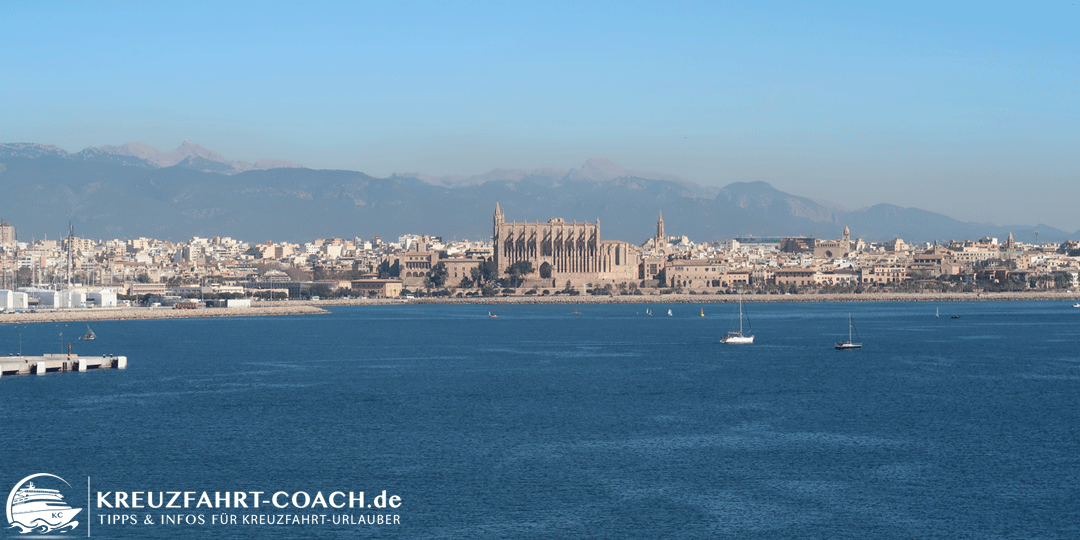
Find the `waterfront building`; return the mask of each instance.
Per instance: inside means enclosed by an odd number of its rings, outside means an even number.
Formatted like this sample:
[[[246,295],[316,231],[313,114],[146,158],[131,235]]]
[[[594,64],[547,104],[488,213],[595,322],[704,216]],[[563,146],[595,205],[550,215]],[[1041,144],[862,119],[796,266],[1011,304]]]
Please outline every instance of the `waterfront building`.
[[[127,283],[127,295],[131,296],[154,295],[166,295],[166,283]]]
[[[639,266],[639,274],[638,279],[643,280],[657,280],[660,273],[664,271],[666,267],[666,258],[662,257],[652,257],[646,256],[641,259]]]
[[[362,279],[351,281],[352,289],[357,292],[362,296],[372,298],[396,298],[400,296],[403,288],[403,281],[396,279]]]
[[[101,289],[86,293],[86,301],[89,303],[93,303],[94,306],[103,308],[108,307],[117,307],[117,296],[115,292],[107,289]]]
[[[746,271],[731,271],[726,264],[720,261],[703,259],[695,260],[680,260],[669,261],[667,268],[667,284],[672,287],[692,289],[724,288],[733,287],[744,287],[750,284],[750,273]]]
[[[266,279],[265,278],[261,281],[249,281],[241,283],[246,293],[252,293],[259,291],[275,294],[285,293],[285,296],[292,297],[299,297],[308,292],[314,283],[313,281],[286,280]]]
[[[473,269],[478,267],[483,264],[483,260],[475,258],[454,257],[440,260],[439,262],[445,265],[447,273],[446,286],[457,286],[463,278],[470,278]]]
[[[908,266],[900,264],[884,264],[880,265],[862,268],[860,274],[860,281],[865,284],[899,283],[905,281],[908,276]]]
[[[787,267],[783,268],[779,268],[775,270],[773,279],[776,284],[781,285],[812,286],[817,282],[817,268],[813,267]]]
[[[85,292],[77,289],[64,289],[60,294],[59,307],[65,309],[72,309],[85,306],[87,299]]]
[[[29,303],[29,298],[26,292],[6,290],[0,290],[0,309],[13,310],[24,310],[28,309]]]
[[[845,268],[829,271],[819,272],[814,275],[814,283],[819,286],[824,285],[837,285],[858,284],[860,277],[859,272],[849,268]]]
[[[530,262],[534,271],[528,278],[549,281],[550,286],[558,286],[569,280],[574,286],[590,283],[605,282],[636,281],[639,273],[639,255],[635,246],[626,242],[601,240],[599,219],[593,224],[585,222],[567,222],[560,218],[551,218],[547,223],[506,222],[504,214],[496,202],[493,231],[494,256],[499,276],[505,276],[512,265],[518,262]],[[662,222],[658,227],[658,237],[662,231]]]

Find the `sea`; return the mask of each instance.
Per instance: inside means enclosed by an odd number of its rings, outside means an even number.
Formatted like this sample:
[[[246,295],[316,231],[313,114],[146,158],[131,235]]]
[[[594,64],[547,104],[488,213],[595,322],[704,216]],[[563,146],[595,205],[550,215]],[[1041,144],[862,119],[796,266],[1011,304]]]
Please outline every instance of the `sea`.
[[[482,305],[412,305],[333,307],[330,315],[95,322],[96,341],[78,341],[83,323],[0,325],[0,353],[60,353],[70,342],[76,355],[127,355],[128,368],[0,378],[0,496],[12,489],[0,537],[26,537],[10,524],[11,495],[25,478],[61,493],[79,525],[63,537],[138,538],[685,538],[1080,539],[1080,311],[1068,302],[789,303],[745,304],[752,345],[723,345],[719,338],[738,327],[737,304]],[[860,350],[834,351],[834,343],[848,339],[849,315]]]

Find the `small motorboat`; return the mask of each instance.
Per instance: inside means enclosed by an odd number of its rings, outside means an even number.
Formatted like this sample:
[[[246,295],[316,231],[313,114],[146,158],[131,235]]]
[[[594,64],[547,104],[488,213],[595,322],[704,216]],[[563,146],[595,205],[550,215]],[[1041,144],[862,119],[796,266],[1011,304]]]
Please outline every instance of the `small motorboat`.
[[[96,336],[87,324],[87,334],[78,338],[80,340],[95,340]]]

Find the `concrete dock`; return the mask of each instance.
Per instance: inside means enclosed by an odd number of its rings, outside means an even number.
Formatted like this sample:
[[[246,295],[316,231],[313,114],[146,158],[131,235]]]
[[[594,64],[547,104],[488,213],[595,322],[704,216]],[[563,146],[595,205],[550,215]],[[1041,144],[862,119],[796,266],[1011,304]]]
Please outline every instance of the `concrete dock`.
[[[0,357],[0,377],[5,377],[13,375],[43,375],[47,373],[75,371],[80,372],[99,369],[125,369],[127,365],[127,356],[110,356],[90,357],[65,354],[47,354],[42,356],[14,356]]]

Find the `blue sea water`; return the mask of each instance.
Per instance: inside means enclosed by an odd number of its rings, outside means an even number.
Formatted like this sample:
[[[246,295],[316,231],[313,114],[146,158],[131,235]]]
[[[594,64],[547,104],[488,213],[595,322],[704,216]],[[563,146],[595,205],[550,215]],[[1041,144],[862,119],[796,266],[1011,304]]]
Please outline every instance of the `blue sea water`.
[[[95,322],[96,342],[73,341],[85,331],[82,324],[0,325],[0,352],[57,353],[69,340],[80,355],[121,354],[129,357],[128,369],[0,378],[0,496],[30,473],[47,472],[67,479],[66,501],[84,508],[75,535],[140,538],[1080,538],[1080,310],[1059,302],[747,304],[756,342],[746,346],[719,345],[720,336],[738,325],[735,305],[370,306],[335,308],[326,316]],[[289,492],[365,491],[367,501],[384,490],[401,497],[397,525],[211,525],[211,514],[374,514],[374,510],[221,509],[135,510],[86,508],[99,491],[267,491]],[[833,342],[847,338],[849,311],[864,349],[835,352]],[[160,524],[162,514],[201,514],[205,525]],[[155,524],[101,524],[107,514],[150,516]]]

